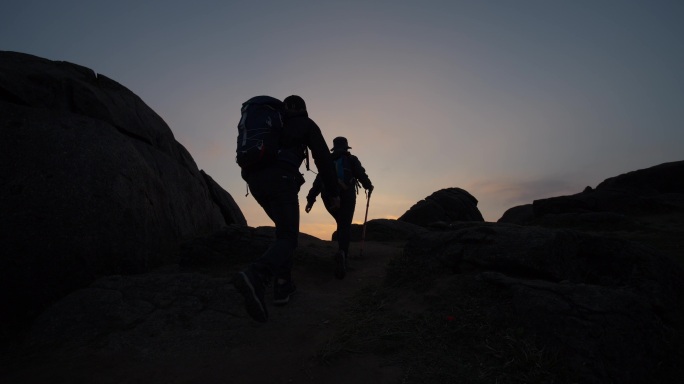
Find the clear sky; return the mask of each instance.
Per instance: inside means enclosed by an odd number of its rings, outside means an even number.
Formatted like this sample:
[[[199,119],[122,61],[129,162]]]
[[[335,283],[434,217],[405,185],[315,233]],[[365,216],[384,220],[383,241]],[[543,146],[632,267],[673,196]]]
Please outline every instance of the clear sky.
[[[370,205],[369,218],[398,218],[415,203],[443,187],[463,187],[479,200],[478,207],[487,221],[497,221],[508,208],[540,198],[576,193],[618,174],[684,158],[684,1],[523,0],[515,1],[404,0],[180,1],[62,1],[4,0],[0,6],[0,50],[16,51],[79,64],[112,78],[138,95],[169,124],[177,140],[189,150],[197,163],[234,197],[251,226],[273,225],[246,190],[234,158],[241,102],[262,93],[282,99],[296,93],[306,100],[310,114],[330,144],[335,136],[346,136],[376,187]],[[304,198],[315,175],[302,169],[307,180],[300,193],[302,231],[327,239],[335,225],[319,201],[310,214],[303,213]],[[360,194],[354,222],[363,223],[366,197]]]

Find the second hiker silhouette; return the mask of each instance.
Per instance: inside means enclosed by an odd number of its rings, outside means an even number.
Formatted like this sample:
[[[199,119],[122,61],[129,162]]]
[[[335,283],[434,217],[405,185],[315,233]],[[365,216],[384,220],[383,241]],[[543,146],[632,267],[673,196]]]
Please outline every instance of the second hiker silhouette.
[[[350,147],[345,137],[337,137],[333,140],[332,159],[336,169],[339,188],[333,189],[324,184],[320,173],[316,178],[307,196],[307,205],[305,210],[308,214],[320,193],[326,207],[337,223],[337,231],[338,251],[335,256],[335,276],[340,279],[344,278],[346,274],[351,234],[351,226],[355,209],[359,183],[366,189],[369,196],[374,188],[359,159],[348,151]],[[339,189],[340,199],[340,208],[335,210],[329,209],[329,203]]]

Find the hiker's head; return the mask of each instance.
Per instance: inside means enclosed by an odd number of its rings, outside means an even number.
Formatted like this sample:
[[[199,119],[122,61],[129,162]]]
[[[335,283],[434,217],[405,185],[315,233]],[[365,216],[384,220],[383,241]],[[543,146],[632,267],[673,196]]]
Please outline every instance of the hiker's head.
[[[343,137],[336,137],[333,141],[333,147],[330,151],[346,151],[351,148],[348,144],[347,138]]]
[[[304,100],[299,96],[295,95],[287,96],[284,100],[285,107],[289,110],[306,110],[306,105]]]

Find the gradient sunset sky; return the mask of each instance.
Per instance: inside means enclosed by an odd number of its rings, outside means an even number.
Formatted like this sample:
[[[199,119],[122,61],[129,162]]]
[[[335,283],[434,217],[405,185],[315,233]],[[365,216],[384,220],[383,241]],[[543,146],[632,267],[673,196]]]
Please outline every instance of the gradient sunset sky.
[[[355,1],[56,1],[8,0],[0,5],[0,49],[80,64],[117,81],[139,96],[168,123],[178,141],[188,149],[197,163],[234,197],[251,226],[273,225],[251,196],[245,197],[245,187],[233,158],[241,104],[254,95],[269,95],[282,99],[293,93],[305,98],[311,118],[318,123],[330,145],[334,136],[347,136],[353,153],[360,158],[376,188],[370,204],[369,218],[398,218],[415,203],[443,187],[463,187],[479,200],[478,207],[487,221],[497,221],[508,208],[541,198],[577,193],[612,176],[684,158],[684,1],[556,1],[550,0],[528,1]],[[304,198],[315,176],[301,167],[307,180],[300,194],[302,231],[328,240],[335,224],[319,201],[310,214],[303,213]],[[362,223],[365,210],[365,196],[360,194],[354,222]]]

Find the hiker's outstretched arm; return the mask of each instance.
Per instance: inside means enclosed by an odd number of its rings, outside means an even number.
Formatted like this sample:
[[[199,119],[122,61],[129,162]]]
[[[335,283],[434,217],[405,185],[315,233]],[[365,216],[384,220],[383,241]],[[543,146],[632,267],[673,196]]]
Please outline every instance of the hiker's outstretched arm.
[[[336,172],[326,143],[318,126],[314,123],[311,130],[310,128],[307,144],[310,149],[320,176],[323,185],[329,196],[334,198],[339,196]]]
[[[366,172],[359,159],[355,156],[351,156],[352,169],[355,178],[357,178],[365,189],[373,190],[373,186]]]

